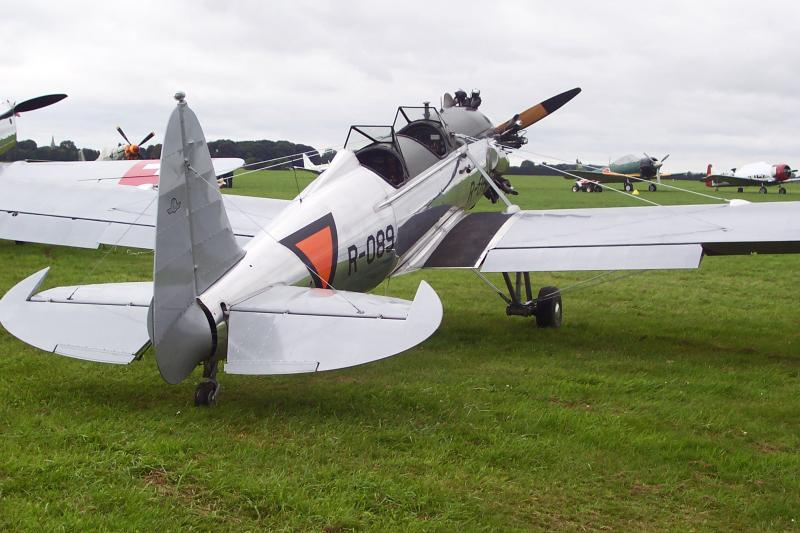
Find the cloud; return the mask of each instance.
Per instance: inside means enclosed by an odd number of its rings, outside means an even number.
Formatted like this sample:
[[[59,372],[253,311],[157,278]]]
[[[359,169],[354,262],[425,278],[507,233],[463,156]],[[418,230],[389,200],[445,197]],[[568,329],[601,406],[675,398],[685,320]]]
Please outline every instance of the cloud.
[[[441,4],[417,1],[382,3],[359,1],[325,2],[138,2],[134,8],[99,2],[54,3],[30,0],[0,18],[5,53],[0,58],[6,96],[20,100],[47,92],[67,91],[71,97],[54,107],[22,117],[19,136],[49,143],[50,135],[93,147],[116,145],[115,125],[121,125],[132,138],[163,130],[175,90],[185,90],[209,138],[286,139],[321,146],[342,145],[350,123],[391,123],[397,105],[418,105],[424,100],[438,102],[444,90],[481,88],[486,113],[497,123],[539,101],[576,85],[585,92],[556,114],[530,129],[530,150],[564,158],[603,161],[631,152],[671,153],[671,170],[700,169],[711,159],[726,167],[760,159],[800,164],[792,126],[800,108],[796,95],[800,89],[800,53],[786,28],[800,13],[797,4],[767,0],[756,3],[736,1],[568,2],[469,1]]]

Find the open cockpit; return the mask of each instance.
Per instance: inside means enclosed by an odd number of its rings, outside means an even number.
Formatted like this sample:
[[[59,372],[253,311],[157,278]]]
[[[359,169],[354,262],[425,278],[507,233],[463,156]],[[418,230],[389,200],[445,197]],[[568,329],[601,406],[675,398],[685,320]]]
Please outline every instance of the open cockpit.
[[[449,134],[437,110],[427,105],[419,107],[399,107],[392,126],[352,126],[344,147],[354,152],[360,164],[374,172],[391,185],[396,188],[425,171],[453,151],[457,146]]]

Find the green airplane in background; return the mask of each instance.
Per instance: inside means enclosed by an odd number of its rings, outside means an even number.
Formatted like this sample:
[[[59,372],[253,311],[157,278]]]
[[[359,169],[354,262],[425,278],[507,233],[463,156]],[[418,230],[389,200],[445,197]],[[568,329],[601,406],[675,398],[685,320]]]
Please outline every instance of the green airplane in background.
[[[643,157],[629,155],[622,157],[611,163],[606,167],[595,167],[596,169],[585,170],[582,164],[578,163],[577,168],[564,177],[568,179],[575,179],[575,183],[572,188],[572,192],[602,192],[603,188],[600,184],[611,183],[624,183],[624,191],[629,192],[633,191],[633,182],[644,180],[649,181],[648,190],[652,192],[657,190],[656,183],[651,182],[654,178],[660,184],[660,178],[669,174],[661,174],[661,167],[669,156],[669,153],[660,160],[645,153]]]
[[[21,113],[36,110],[57,103],[68,96],[65,94],[52,94],[38,97],[19,103],[4,102],[5,106],[0,106],[0,155],[2,155],[13,147],[17,141],[15,118]]]

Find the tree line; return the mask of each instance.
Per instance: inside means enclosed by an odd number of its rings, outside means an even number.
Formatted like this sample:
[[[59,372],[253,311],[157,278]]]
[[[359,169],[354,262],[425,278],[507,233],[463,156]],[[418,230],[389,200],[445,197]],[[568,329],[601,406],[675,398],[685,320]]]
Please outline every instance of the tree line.
[[[241,158],[249,165],[260,162],[269,161],[292,155],[316,150],[311,146],[284,140],[276,141],[267,140],[245,141],[235,141],[227,139],[222,139],[207,143],[211,156],[217,158]],[[23,140],[1,157],[0,161],[36,160],[45,161],[80,161],[80,150],[83,150],[83,158],[88,161],[95,160],[101,152],[88,148],[78,149],[71,140],[62,141],[57,147],[39,146],[32,140]],[[550,165],[546,163],[538,164],[529,160],[523,160],[519,166],[510,166],[505,175],[564,176],[557,169],[568,172],[576,169],[576,165],[562,163]],[[161,144],[141,147],[142,159],[159,159],[161,154]],[[328,151],[323,157],[315,153],[309,156],[314,164],[328,163],[335,154]],[[266,163],[257,166],[280,168],[303,164],[299,161],[290,160],[284,164]],[[669,179],[699,179],[701,174],[684,173],[671,175]],[[584,169],[601,168],[590,165],[584,165]]]
[[[242,158],[248,164],[271,160],[305,152],[311,152],[316,149],[308,145],[290,142],[285,140],[275,141],[267,140],[245,141],[234,141],[226,139],[208,142],[209,151],[212,157],[225,158]],[[24,140],[19,142],[11,149],[0,157],[0,161],[38,160],[43,161],[76,161],[81,160],[81,150],[86,161],[96,160],[100,156],[100,151],[88,148],[79,149],[72,140],[64,140],[57,146],[38,146],[34,140]],[[161,144],[140,147],[143,159],[159,159],[161,154]],[[328,152],[323,157],[315,153],[309,156],[314,164],[328,163],[333,156],[333,152]],[[283,166],[302,164],[297,161],[290,161]],[[263,165],[270,166],[270,162]]]

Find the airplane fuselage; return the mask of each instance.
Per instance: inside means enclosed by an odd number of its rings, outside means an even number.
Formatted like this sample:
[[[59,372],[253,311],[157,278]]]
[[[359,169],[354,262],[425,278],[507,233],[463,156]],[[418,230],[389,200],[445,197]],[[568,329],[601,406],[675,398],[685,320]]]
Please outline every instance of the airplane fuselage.
[[[0,155],[6,152],[16,144],[16,129],[14,121],[14,117],[13,115],[0,121]],[[11,107],[11,103],[7,102],[5,106],[0,106],[0,113]]]
[[[478,169],[462,152],[468,150],[473,158],[485,166],[490,142],[482,140],[453,151],[431,168],[396,188],[360,163],[352,151],[340,150],[327,171],[291,202],[276,220],[245,246],[246,256],[200,298],[219,324],[224,318],[224,309],[277,285],[296,285],[364,292],[377,286],[389,276],[416,270],[415,258],[424,257],[426,245],[444,236],[436,227],[459,221],[484,193],[486,186]]]
[[[709,165],[707,170],[706,185],[710,187],[731,187],[760,186],[761,192],[765,192],[767,186],[779,185],[784,192],[783,184],[789,181],[796,181],[792,168],[786,163],[771,164],[764,162],[756,162],[719,174],[712,174],[712,165]]]

